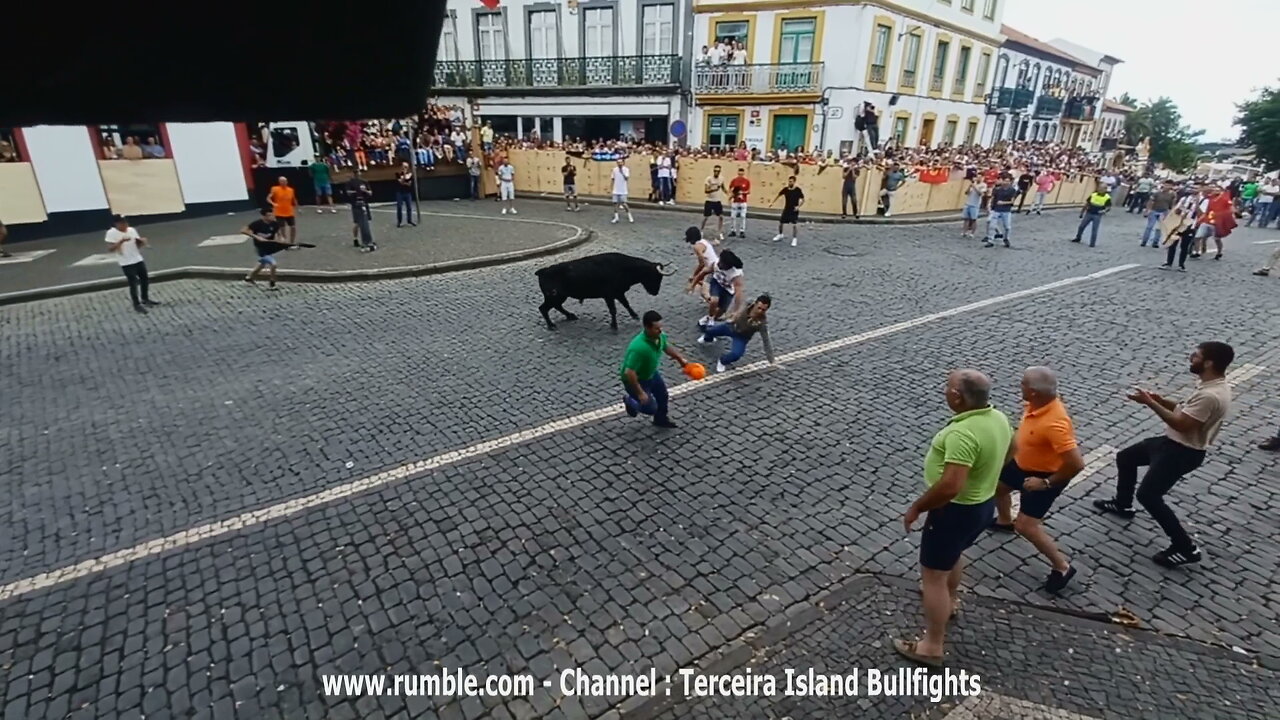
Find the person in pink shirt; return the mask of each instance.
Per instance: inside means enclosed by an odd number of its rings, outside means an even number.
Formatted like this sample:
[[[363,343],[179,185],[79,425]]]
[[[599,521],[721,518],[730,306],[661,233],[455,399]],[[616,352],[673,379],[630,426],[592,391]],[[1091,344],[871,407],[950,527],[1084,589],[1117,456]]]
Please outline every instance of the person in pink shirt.
[[[1040,215],[1048,193],[1052,191],[1056,183],[1056,178],[1049,170],[1043,170],[1036,179],[1036,192],[1032,207],[1026,212],[1030,215],[1033,211],[1036,215]]]
[[[750,158],[750,154],[744,141],[739,143],[738,147],[735,149],[733,157],[735,161],[748,161]]]

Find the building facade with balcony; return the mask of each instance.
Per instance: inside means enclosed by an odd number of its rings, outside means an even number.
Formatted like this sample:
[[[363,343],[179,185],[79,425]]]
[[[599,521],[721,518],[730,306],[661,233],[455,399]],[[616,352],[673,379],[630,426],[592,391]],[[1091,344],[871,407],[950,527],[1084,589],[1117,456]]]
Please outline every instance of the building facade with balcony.
[[[864,103],[871,102],[877,110],[880,142],[891,140],[908,146],[978,142],[996,52],[1001,42],[999,31],[1004,0],[896,0],[892,2],[824,1],[781,3],[776,0],[701,0],[695,5],[690,144],[732,148],[740,142],[763,151],[803,149],[855,153],[863,139],[854,124]],[[743,46],[745,62],[724,64],[700,60],[703,47],[727,43]]]
[[[1102,141],[1101,122],[1102,124],[1101,99],[1109,96],[1110,84],[1116,67],[1124,62],[1113,56],[1093,50],[1063,39],[1052,39],[1049,44],[1082,60],[1085,65],[1097,72],[1096,82],[1089,94],[1080,98],[1080,102],[1067,108],[1074,125],[1076,145],[1096,152],[1101,150]]]
[[[1128,116],[1134,112],[1135,108],[1110,100],[1103,100],[1100,118],[1098,148],[1102,152],[1111,152],[1119,150],[1127,150],[1133,147],[1125,143],[1125,128]]]
[[[498,134],[561,140],[568,137],[598,139],[631,135],[652,141],[667,141],[672,122],[687,119],[684,101],[689,51],[684,42],[692,0],[570,0],[566,3],[541,0],[503,0],[492,7],[474,0],[448,0],[432,91],[444,103],[468,106],[479,121],[490,121]]]
[[[1092,118],[1097,80],[1100,72],[1083,61],[1060,49],[1005,24],[1001,31],[1006,40],[997,57],[992,88],[987,99],[988,120],[982,142],[989,146],[1001,141],[1034,141],[1073,142],[1080,130],[1074,126],[1086,123],[1067,117],[1069,106],[1072,113]]]

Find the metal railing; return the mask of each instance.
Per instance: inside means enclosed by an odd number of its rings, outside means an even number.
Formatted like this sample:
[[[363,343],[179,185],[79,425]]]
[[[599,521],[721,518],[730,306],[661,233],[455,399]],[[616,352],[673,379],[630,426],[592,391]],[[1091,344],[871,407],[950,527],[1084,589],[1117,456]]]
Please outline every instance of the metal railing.
[[[732,65],[696,65],[693,74],[693,92],[700,95],[753,95],[781,93],[808,94],[821,92],[824,63],[810,63],[756,64]]]
[[[875,83],[884,83],[886,76],[886,66],[873,64],[870,67],[870,72],[869,81]]]
[[[964,77],[958,77],[953,83],[952,95],[963,95],[965,92],[965,87],[966,83]]]
[[[1079,98],[1072,98],[1067,102],[1062,116],[1067,119],[1082,121],[1093,121],[1095,113],[1095,105],[1085,99]]]
[[[1050,119],[1059,117],[1062,113],[1064,102],[1061,98],[1057,98],[1050,96],[1042,96],[1037,99],[1034,112],[1034,117],[1038,119]]]
[[[988,103],[988,109],[994,111],[1019,111],[1028,107],[1034,95],[1034,91],[1022,88],[1006,88],[997,89],[991,93]]]
[[[944,78],[939,76],[933,76],[930,81],[929,91],[932,92],[941,93],[944,82]]]
[[[433,86],[441,88],[540,88],[616,86],[620,87],[678,85],[681,57],[676,55],[650,55],[646,56],[616,56],[456,61],[436,61]]]
[[[904,69],[902,72],[902,76],[900,84],[901,87],[911,88],[915,88],[916,80],[916,72],[911,70]]]

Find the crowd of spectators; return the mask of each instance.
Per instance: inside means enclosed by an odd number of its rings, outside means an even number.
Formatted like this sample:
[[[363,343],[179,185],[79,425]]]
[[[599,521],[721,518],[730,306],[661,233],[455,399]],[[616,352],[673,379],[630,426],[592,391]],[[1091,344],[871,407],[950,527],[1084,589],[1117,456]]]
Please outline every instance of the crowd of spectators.
[[[363,171],[375,167],[392,166],[400,162],[409,162],[411,152],[417,164],[430,170],[440,163],[466,163],[470,140],[463,108],[456,105],[444,105],[430,102],[415,117],[398,119],[383,119],[352,121],[329,121],[317,123],[316,128],[320,144],[319,153],[335,170],[356,167]]]

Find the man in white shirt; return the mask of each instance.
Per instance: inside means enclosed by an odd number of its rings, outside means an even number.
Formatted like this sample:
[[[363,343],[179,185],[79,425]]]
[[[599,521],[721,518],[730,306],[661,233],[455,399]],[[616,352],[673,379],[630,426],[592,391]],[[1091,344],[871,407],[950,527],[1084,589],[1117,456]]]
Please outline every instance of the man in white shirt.
[[[629,222],[635,222],[628,207],[629,181],[630,171],[625,165],[624,159],[620,157],[616,161],[616,165],[611,171],[612,189],[612,198],[615,206],[615,210],[611,223],[618,223],[620,212],[625,212]]]
[[[704,191],[706,198],[704,203],[703,218],[700,230],[704,232],[708,220],[714,214],[717,219],[716,237],[715,244],[719,244],[724,239],[723,230],[723,202],[727,184],[721,173],[722,169],[721,165],[714,165],[713,174],[707,177],[704,183]]]
[[[673,164],[670,154],[664,153],[657,158],[657,172],[659,188],[659,204],[674,205],[673,194]]]
[[[140,237],[136,230],[129,226],[128,220],[123,215],[113,215],[113,227],[106,232],[105,241],[108,247],[108,252],[116,254],[118,263],[128,281],[130,294],[135,311],[145,314],[148,306],[156,306],[161,304],[149,298],[149,279],[143,257],[139,248],[148,244],[145,238]]]
[[[496,174],[499,187],[499,199],[502,204],[502,214],[518,214],[513,205],[514,197],[514,182],[515,168],[505,156],[496,170]]]
[[[1252,227],[1255,221],[1259,221],[1259,227],[1266,227],[1275,214],[1272,209],[1277,198],[1280,194],[1280,181],[1265,178],[1259,188],[1257,197],[1246,224],[1247,227]]]

